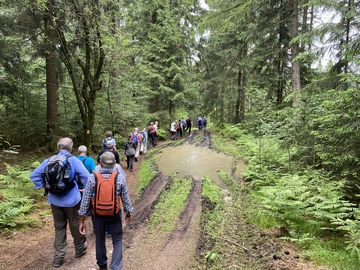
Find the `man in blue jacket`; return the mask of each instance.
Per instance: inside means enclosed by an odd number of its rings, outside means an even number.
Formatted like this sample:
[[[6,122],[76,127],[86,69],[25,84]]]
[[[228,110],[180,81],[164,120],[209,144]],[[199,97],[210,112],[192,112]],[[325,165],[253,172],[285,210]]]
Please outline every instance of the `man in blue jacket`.
[[[85,187],[90,174],[81,161],[76,157],[71,155],[73,145],[73,141],[68,137],[59,139],[57,146],[58,150],[59,150],[58,155],[64,155],[66,156],[70,166],[69,173],[70,180],[75,181],[75,186],[61,194],[52,194],[51,191],[48,195],[48,201],[51,205],[55,229],[54,252],[54,267],[60,267],[66,252],[67,244],[66,227],[68,221],[72,236],[74,240],[75,252],[75,257],[78,258],[84,254],[87,247],[86,237],[79,232],[79,217],[77,213],[80,207],[81,197],[75,178],[76,174]],[[43,187],[43,182],[42,175],[45,171],[48,159],[46,159],[31,173],[30,178],[34,183],[37,190]]]

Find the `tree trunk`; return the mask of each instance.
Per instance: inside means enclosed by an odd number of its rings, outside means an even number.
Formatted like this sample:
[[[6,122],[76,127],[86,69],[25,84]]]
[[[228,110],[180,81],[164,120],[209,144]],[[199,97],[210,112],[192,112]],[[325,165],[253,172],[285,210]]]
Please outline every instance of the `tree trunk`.
[[[279,36],[278,45],[278,51],[277,68],[278,78],[276,94],[276,101],[277,105],[280,105],[283,101],[284,87],[285,83],[284,76],[285,78],[284,70],[286,55],[283,44],[285,43],[285,29],[286,29],[284,21],[285,21],[284,15],[284,11],[280,11],[278,35]],[[281,6],[283,5],[282,0],[280,4]]]
[[[50,18],[45,16],[44,22],[46,49],[46,81],[47,103],[47,131],[46,135],[47,139],[46,142],[50,148],[50,151],[55,144],[57,139],[58,133],[58,114],[57,97],[58,91],[57,68],[57,58],[52,47],[52,43],[54,35],[54,32],[50,25]]]
[[[246,69],[244,66],[240,66],[239,68],[237,82],[237,95],[234,122],[237,123],[244,121],[245,117],[245,97],[246,77]],[[244,60],[247,56],[247,42],[243,43],[240,49],[240,55],[242,60]]]
[[[296,41],[291,45],[292,67],[292,92],[295,93],[299,90],[301,89],[300,74],[300,64],[299,60],[295,59],[299,54],[299,45]],[[292,0],[292,9],[293,7],[291,18],[291,38],[294,39],[298,34],[298,14],[299,10],[298,5],[298,1],[296,0]],[[293,104],[296,105],[298,104],[298,99],[296,96],[293,101]]]

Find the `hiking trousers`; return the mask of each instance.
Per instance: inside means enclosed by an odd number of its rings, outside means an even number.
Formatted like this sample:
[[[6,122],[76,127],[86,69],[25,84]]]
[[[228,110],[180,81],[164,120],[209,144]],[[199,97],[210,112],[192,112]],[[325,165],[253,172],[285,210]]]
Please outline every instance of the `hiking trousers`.
[[[146,154],[147,148],[147,142],[142,142],[140,148],[140,153]]]
[[[121,211],[117,215],[113,216],[99,216],[92,213],[92,219],[96,241],[96,258],[98,266],[103,266],[107,265],[108,259],[107,257],[105,229],[106,225],[109,227],[111,233],[112,239],[113,248],[112,257],[110,265],[110,270],[120,270],[123,264],[122,249],[122,237],[123,233],[122,228]]]
[[[54,250],[54,260],[64,259],[67,247],[67,235],[66,230],[67,222],[69,222],[70,231],[73,238],[74,239],[75,253],[80,253],[86,240],[86,236],[79,233],[79,220],[78,211],[80,207],[80,201],[76,206],[72,207],[59,207],[52,204],[51,205],[54,222],[55,231]]]
[[[149,141],[148,147],[149,145],[149,148],[151,143],[154,148],[155,144],[155,135],[153,133],[149,133],[151,134],[148,134],[148,143]]]
[[[133,168],[134,159],[134,155],[130,156],[127,155],[126,157],[127,157],[126,161],[127,159],[127,166],[128,170],[130,168],[131,171]]]

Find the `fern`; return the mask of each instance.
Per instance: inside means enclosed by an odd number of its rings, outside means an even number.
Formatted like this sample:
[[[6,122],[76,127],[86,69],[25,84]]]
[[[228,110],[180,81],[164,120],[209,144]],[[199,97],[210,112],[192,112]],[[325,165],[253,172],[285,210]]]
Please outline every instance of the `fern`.
[[[0,230],[5,228],[17,226],[17,220],[25,214],[31,211],[33,207],[34,199],[29,199],[28,195],[37,194],[34,190],[33,185],[29,178],[30,171],[26,170],[21,170],[19,166],[11,166],[6,164],[8,175],[0,175],[0,185],[2,189],[2,194],[4,198],[0,203]]]
[[[286,175],[275,181],[275,185],[261,187],[256,194],[261,201],[265,212],[276,218],[279,224],[290,231],[301,231],[305,234],[310,233],[322,232],[326,229],[335,229],[326,227],[331,220],[342,217],[349,217],[352,213],[354,205],[343,199],[341,189],[344,185],[344,181],[334,182],[326,182],[325,178],[322,178],[315,174],[309,175],[305,174],[303,175]]]
[[[351,218],[343,219],[339,217],[335,217],[332,221],[332,225],[337,225],[337,229],[346,232],[348,239],[349,240],[345,241],[347,245],[346,249],[351,251],[352,255],[356,255],[358,259],[360,256],[360,209],[355,209]]]

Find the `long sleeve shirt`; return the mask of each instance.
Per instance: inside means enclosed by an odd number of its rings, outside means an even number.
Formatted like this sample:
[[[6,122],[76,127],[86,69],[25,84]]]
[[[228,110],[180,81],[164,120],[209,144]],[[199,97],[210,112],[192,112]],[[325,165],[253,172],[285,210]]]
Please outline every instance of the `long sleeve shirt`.
[[[95,178],[94,174],[91,174],[88,179],[83,196],[81,203],[80,209],[77,213],[81,216],[91,216],[91,198],[95,192],[94,189],[95,182]],[[117,186],[120,193],[124,213],[126,214],[129,212],[134,212],[134,208],[131,205],[130,198],[127,187],[124,174],[119,173],[116,179]],[[100,168],[100,172],[104,178],[109,178],[114,170],[114,168]]]
[[[69,152],[65,151],[60,151],[57,155],[64,155],[68,157],[68,161],[70,165],[69,174],[70,178],[75,182],[75,187],[61,194],[56,194],[48,193],[48,202],[59,207],[72,207],[78,204],[81,200],[81,196],[79,191],[78,186],[75,180],[75,176],[77,175],[84,186],[86,185],[88,177],[89,177],[89,173],[80,160],[76,157],[72,156]],[[34,182],[36,190],[43,187],[43,182],[42,175],[45,171],[45,168],[48,162],[48,159],[45,159],[30,175],[30,179]]]

